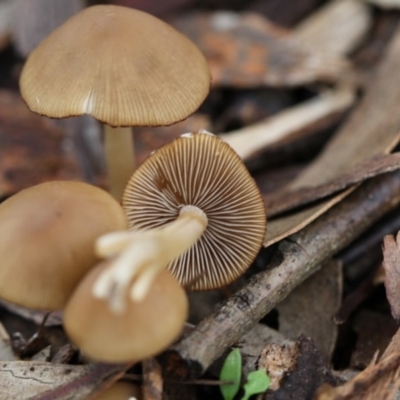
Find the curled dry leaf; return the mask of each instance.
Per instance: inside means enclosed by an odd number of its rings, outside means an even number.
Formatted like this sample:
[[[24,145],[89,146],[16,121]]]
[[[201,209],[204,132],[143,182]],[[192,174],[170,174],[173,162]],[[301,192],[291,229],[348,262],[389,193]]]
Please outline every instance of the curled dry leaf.
[[[255,13],[221,12],[211,13],[192,13],[174,21],[173,24],[196,43],[204,54],[210,66],[213,85],[218,86],[257,87],[266,85],[273,86],[294,86],[317,81],[338,81],[340,77],[349,72],[350,67],[347,61],[339,55],[315,51],[311,51],[296,40],[289,31],[275,25],[260,15]]]
[[[396,320],[400,320],[400,246],[400,233],[398,233],[396,237],[390,235],[384,236],[383,249],[383,253],[384,259],[383,264],[385,271],[385,285],[387,297],[391,307],[391,311],[393,316]]]

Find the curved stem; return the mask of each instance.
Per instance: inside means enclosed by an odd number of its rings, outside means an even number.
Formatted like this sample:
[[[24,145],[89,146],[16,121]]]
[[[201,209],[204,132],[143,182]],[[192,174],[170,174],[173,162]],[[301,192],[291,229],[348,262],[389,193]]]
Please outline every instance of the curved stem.
[[[93,295],[99,298],[108,299],[111,309],[115,312],[120,312],[124,310],[127,292],[130,291],[132,300],[139,301],[145,297],[158,271],[166,266],[196,243],[203,233],[207,225],[207,218],[204,212],[195,206],[186,206],[181,209],[180,215],[175,221],[161,228],[145,231],[123,232],[117,232],[105,235],[96,242],[96,254],[115,254],[117,248],[120,254],[111,264],[98,279],[93,288]],[[133,278],[135,282],[131,285]],[[127,239],[130,234],[130,240]]]
[[[104,124],[104,138],[105,154],[110,186],[110,193],[119,201],[121,200],[124,189],[135,169],[134,146],[132,130],[130,127],[120,127],[114,128]]]

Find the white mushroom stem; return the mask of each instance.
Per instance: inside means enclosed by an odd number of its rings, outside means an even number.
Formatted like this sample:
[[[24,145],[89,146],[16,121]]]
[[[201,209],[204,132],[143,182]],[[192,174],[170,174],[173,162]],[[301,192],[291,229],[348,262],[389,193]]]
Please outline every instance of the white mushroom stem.
[[[93,295],[98,298],[107,299],[113,312],[120,313],[124,311],[126,295],[129,291],[133,301],[140,301],[145,297],[158,271],[163,268],[190,248],[202,235],[207,225],[207,217],[203,211],[197,207],[188,205],[182,208],[178,217],[175,221],[161,228],[143,231],[125,232],[116,232],[102,236],[96,243],[96,254],[103,256],[111,256],[120,253],[98,279],[93,288]]]
[[[124,189],[128,181],[133,173],[135,168],[134,147],[132,129],[129,127],[120,127],[114,128],[104,124],[104,140],[105,154],[110,186],[110,193],[119,201],[121,200]]]

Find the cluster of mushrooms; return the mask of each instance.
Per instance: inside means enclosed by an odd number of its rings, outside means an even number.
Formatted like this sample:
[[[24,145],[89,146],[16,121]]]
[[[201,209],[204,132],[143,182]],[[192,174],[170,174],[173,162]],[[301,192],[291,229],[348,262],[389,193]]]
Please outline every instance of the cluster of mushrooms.
[[[202,290],[214,289],[230,283],[246,270],[260,249],[265,232],[266,218],[263,202],[257,187],[241,160],[227,144],[208,132],[186,134],[154,152],[133,174],[131,131],[125,126],[167,125],[186,118],[202,103],[210,88],[210,75],[203,56],[191,42],[165,23],[143,12],[116,6],[91,6],[70,19],[48,37],[29,57],[23,70],[20,83],[23,98],[33,112],[55,118],[89,114],[105,123],[105,142],[112,195],[101,189],[85,183],[68,181],[48,182],[24,190],[0,204],[0,251],[3,257],[0,272],[0,297],[26,307],[48,310],[63,309],[65,330],[73,342],[91,359],[106,362],[135,362],[159,353],[177,338],[187,317],[188,305],[185,289]]]

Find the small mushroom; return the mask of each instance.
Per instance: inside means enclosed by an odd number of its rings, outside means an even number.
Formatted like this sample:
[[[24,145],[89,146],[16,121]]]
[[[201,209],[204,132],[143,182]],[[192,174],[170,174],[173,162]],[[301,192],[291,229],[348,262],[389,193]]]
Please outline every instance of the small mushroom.
[[[99,396],[95,397],[96,400],[141,400],[142,396],[140,388],[136,385],[129,382],[122,381],[118,381],[99,395]]]
[[[6,300],[26,307],[52,310],[61,309],[81,278],[98,260],[94,253],[94,242],[100,235],[117,230],[126,229],[127,223],[123,210],[116,200],[105,191],[85,183],[69,181],[55,181],[40,184],[21,191],[0,204],[0,297]]]
[[[98,277],[112,261],[107,260],[102,263],[88,273],[78,286],[66,306],[64,314],[64,327],[71,340],[89,357],[95,360],[105,362],[135,362],[156,355],[170,345],[180,333],[186,319],[188,310],[188,304],[185,292],[174,277],[166,270],[161,271],[150,286],[148,296],[140,303],[130,302],[122,314],[112,313],[105,302],[92,296],[92,286]]]
[[[144,12],[125,7],[110,5],[97,5],[85,9],[68,20],[45,39],[30,55],[22,71],[20,82],[22,97],[33,112],[50,117],[61,118],[89,114],[105,124],[105,148],[112,192],[119,201],[126,183],[133,172],[133,146],[131,129],[123,127],[169,125],[184,119],[196,110],[208,93],[210,85],[210,73],[204,57],[192,42],[166,23]]]
[[[92,292],[96,297],[109,299],[111,307],[117,312],[124,307],[125,295],[129,287],[133,299],[140,300],[145,296],[148,287],[157,271],[167,266],[181,284],[195,290],[215,289],[231,282],[242,274],[252,262],[261,247],[266,227],[266,214],[260,193],[253,179],[238,156],[227,144],[208,132],[202,132],[197,134],[186,134],[158,150],[146,160],[131,178],[124,192],[123,205],[131,232],[121,232],[105,235],[97,241],[97,253],[104,257],[121,253],[97,281]],[[135,283],[130,288],[133,278]]]

